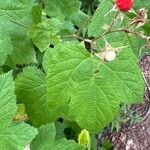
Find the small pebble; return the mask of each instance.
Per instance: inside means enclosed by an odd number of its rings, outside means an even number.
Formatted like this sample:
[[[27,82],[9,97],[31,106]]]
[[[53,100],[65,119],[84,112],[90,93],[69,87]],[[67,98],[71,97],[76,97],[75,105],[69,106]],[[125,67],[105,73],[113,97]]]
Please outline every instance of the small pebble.
[[[129,139],[126,144],[126,150],[130,150],[132,148],[133,144],[133,140],[131,139]]]
[[[150,127],[147,128],[147,132],[150,136]]]

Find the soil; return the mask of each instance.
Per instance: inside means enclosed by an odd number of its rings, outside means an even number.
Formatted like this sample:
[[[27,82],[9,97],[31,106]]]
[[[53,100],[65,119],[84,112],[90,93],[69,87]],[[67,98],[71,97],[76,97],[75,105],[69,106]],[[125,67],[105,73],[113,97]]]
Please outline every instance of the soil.
[[[114,147],[114,150],[150,150],[150,55],[146,55],[141,59],[140,63],[141,69],[142,69],[146,84],[144,99],[144,102],[141,104],[137,104],[132,106],[131,109],[141,115],[141,119],[140,123],[132,125],[133,126],[126,124],[122,125],[121,130],[120,129],[119,133],[111,133],[109,136],[109,138]]]

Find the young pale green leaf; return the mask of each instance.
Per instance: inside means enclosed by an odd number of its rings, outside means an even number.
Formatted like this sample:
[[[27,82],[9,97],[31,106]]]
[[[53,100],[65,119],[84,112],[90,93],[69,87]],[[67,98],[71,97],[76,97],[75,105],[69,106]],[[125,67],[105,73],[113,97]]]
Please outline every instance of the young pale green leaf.
[[[0,29],[0,38],[1,36],[0,41],[0,65],[3,65],[5,62],[9,53],[10,55],[13,49],[12,41],[11,40],[10,36],[7,31],[1,28]]]
[[[31,150],[85,150],[85,148],[81,146],[78,145],[78,144],[71,140],[66,140],[65,138],[59,139],[60,140],[55,139],[56,135],[56,130],[54,124],[46,124],[48,125],[41,126],[38,130],[39,133],[33,141],[32,140],[31,147],[30,145]]]
[[[91,138],[89,132],[90,131],[88,131],[84,129],[83,129],[79,135],[78,138],[78,142],[81,146],[82,145],[86,146],[88,150],[91,150]]]
[[[58,45],[54,48],[46,52],[44,60],[44,67],[46,68],[47,76],[46,78],[47,94],[48,99],[47,100],[48,108],[54,110],[60,116],[68,117],[68,110],[72,120],[74,118],[81,127],[91,131],[97,132],[109,123],[116,114],[118,110],[120,102],[131,103],[141,101],[143,96],[144,83],[142,77],[142,75],[137,64],[135,57],[130,49],[126,48],[120,52],[115,60],[109,63],[103,62],[102,63],[100,59],[93,56],[91,57],[82,44],[71,42],[67,42]]]
[[[62,0],[64,1],[56,0],[44,0],[45,10],[45,11],[49,16],[60,19],[61,20],[63,20],[65,18],[69,19],[73,15],[77,12],[78,12],[78,11],[80,7],[80,2],[77,0]]]
[[[115,13],[116,12],[107,13],[113,8],[113,4],[109,1],[107,0],[103,0],[99,5],[99,6],[94,14],[92,20],[91,18],[91,22],[88,28],[88,35],[90,36],[94,36],[94,37],[99,35],[105,31],[107,27],[111,24],[113,17],[114,19]]]
[[[59,31],[61,27],[61,23],[56,19],[51,19],[49,20],[45,20],[45,21],[34,26],[29,30],[28,35],[32,40],[35,45],[36,46],[38,47],[41,52],[42,52],[49,48],[50,44],[54,45],[60,41],[60,40],[59,36],[56,35]]]
[[[16,110],[16,102],[14,92],[14,88],[13,78],[11,74],[11,72],[9,72],[9,73],[1,75],[0,78],[0,121],[0,149],[10,150],[14,149],[15,150],[22,150],[25,145],[31,142],[32,139],[36,136],[37,132],[37,130],[24,123],[22,123],[16,124],[12,122],[13,117],[15,116]]]

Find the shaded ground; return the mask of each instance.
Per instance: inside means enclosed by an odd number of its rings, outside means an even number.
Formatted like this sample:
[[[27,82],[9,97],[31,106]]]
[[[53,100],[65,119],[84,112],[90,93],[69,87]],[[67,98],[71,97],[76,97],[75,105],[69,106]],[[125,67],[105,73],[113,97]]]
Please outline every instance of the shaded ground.
[[[140,104],[132,106],[132,110],[138,112],[141,116],[142,121],[138,124],[130,126],[128,125],[123,125],[120,132],[118,133],[114,133],[109,136],[114,147],[115,147],[114,150],[150,150],[150,55],[145,55],[141,60],[140,64],[143,71],[143,73],[145,77],[146,86],[145,93],[145,99],[143,103],[144,104]]]

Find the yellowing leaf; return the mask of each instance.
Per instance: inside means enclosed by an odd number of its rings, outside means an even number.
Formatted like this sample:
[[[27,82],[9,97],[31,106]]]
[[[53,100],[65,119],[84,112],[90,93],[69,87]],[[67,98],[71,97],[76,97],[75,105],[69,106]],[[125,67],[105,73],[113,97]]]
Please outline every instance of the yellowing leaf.
[[[25,112],[25,108],[24,104],[18,104],[17,107],[18,105],[17,114],[15,116],[14,121],[24,121],[28,119],[26,118],[28,118],[26,113]]]
[[[88,132],[85,128],[84,130],[82,130],[78,137],[78,142],[80,145],[87,146],[89,150],[90,150],[91,144],[91,139],[89,134],[89,130]]]

